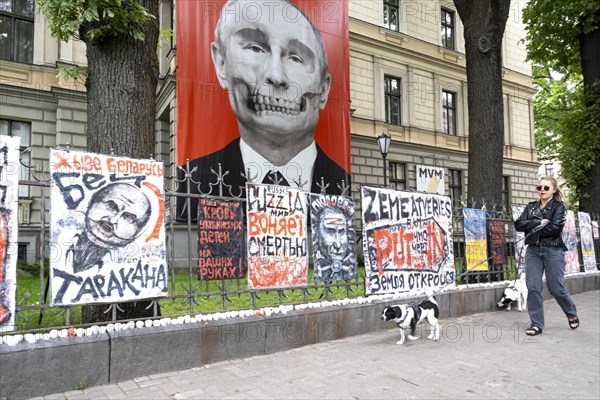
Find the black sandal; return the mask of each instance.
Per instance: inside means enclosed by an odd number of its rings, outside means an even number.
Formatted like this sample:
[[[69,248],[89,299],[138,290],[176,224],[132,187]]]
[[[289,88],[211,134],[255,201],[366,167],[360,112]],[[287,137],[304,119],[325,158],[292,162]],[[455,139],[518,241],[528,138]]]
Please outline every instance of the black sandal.
[[[535,336],[541,334],[542,334],[542,329],[537,326],[533,325],[531,325],[528,329],[527,327],[526,334],[529,336]]]
[[[568,318],[569,326],[573,330],[578,328],[579,324],[579,320],[577,316],[573,316],[575,317],[570,317]]]

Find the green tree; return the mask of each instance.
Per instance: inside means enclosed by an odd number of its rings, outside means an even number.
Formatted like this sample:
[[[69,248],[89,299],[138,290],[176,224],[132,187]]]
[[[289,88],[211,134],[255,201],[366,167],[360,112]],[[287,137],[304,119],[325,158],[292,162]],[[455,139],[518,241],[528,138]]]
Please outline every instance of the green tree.
[[[159,26],[157,18],[159,1],[155,0],[37,0],[38,7],[47,19],[50,31],[54,37],[64,41],[77,37],[86,44],[87,68],[85,68],[87,77],[86,82],[88,109],[87,118],[87,150],[97,153],[108,154],[113,150],[115,155],[137,158],[149,158],[154,151],[155,133],[155,100],[158,77],[158,65],[157,48],[159,33]],[[153,310],[147,309],[148,301],[121,305],[125,312],[117,314],[119,318],[127,318],[151,315]],[[85,322],[110,319],[111,315],[103,314],[105,307],[86,307],[83,318]]]
[[[502,204],[502,182],[504,139],[503,95],[502,90],[502,41],[510,7],[510,0],[453,0],[464,27],[464,32],[468,89],[469,152],[468,179],[468,198],[477,201],[484,199],[496,205]]]
[[[527,26],[527,42],[528,58],[534,62],[536,74],[535,81],[539,89],[535,99],[536,139],[542,157],[559,159],[563,177],[572,190],[581,210],[600,215],[600,150],[600,63],[600,0],[573,0],[566,2],[547,0],[530,0],[523,11],[523,19]]]

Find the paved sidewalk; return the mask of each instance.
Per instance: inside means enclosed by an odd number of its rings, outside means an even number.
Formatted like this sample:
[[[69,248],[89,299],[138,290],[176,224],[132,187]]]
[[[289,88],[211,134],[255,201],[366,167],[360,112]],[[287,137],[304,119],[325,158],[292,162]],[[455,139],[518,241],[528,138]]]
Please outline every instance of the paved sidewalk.
[[[569,329],[566,318],[554,300],[545,301],[546,327],[543,334],[532,338],[525,335],[524,330],[529,321],[526,312],[502,311],[478,314],[441,321],[441,340],[437,342],[422,340],[396,345],[398,334],[392,323],[387,323],[390,329],[273,354],[223,362],[202,367],[143,377],[118,383],[41,397],[37,399],[303,399],[596,399],[600,399],[600,291],[592,291],[573,296],[582,323],[578,330]]]

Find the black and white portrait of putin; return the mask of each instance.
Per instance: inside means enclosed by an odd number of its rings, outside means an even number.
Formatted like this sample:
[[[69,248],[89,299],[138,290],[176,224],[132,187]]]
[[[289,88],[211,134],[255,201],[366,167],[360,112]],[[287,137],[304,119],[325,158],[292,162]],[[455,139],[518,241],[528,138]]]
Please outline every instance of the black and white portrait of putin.
[[[190,161],[190,170],[197,168],[191,175],[192,180],[200,183],[200,192],[216,194],[213,185],[217,180],[211,169],[217,172],[219,162],[228,173],[224,180],[234,195],[241,193],[247,180],[257,183],[282,184],[312,192],[321,192],[321,179],[327,186],[327,193],[340,194],[339,185],[350,184],[350,175],[326,155],[315,141],[315,131],[320,113],[326,106],[332,82],[325,47],[319,30],[293,2],[285,0],[230,0],[223,6],[215,31],[215,39],[211,44],[211,57],[220,87],[227,92],[230,106],[236,116],[239,136],[218,151]]]

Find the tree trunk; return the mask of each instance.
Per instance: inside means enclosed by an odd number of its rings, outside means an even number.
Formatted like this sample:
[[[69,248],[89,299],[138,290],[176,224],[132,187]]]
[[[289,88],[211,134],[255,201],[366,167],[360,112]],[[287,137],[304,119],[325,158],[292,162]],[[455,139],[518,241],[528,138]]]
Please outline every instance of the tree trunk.
[[[502,203],[502,182],[504,139],[504,130],[501,46],[511,0],[481,0],[475,1],[453,0],[464,26],[467,80],[468,84],[469,153],[467,202],[480,204],[484,198],[487,203],[487,208],[500,207]]]
[[[585,88],[586,96],[591,101],[595,102],[597,111],[600,100],[600,28],[579,37],[582,72]],[[594,164],[586,173],[587,181],[586,185],[579,189],[580,197],[579,205],[581,210],[597,216],[600,215],[600,178],[600,154],[597,154]]]
[[[158,12],[158,0],[138,0],[148,12],[157,17],[149,21],[144,27],[145,40],[136,40],[130,35],[108,35],[93,41],[86,41],[86,45],[89,73],[86,83],[88,103],[87,140],[88,148],[90,152],[120,156],[148,159],[153,155],[155,139],[155,103],[159,69],[158,65],[157,46],[159,33]],[[119,305],[125,312],[117,312],[117,319],[127,319],[153,316],[153,307],[149,307],[150,301],[139,301]],[[111,320],[112,313],[105,314],[107,305],[83,306],[82,322],[86,323]]]

